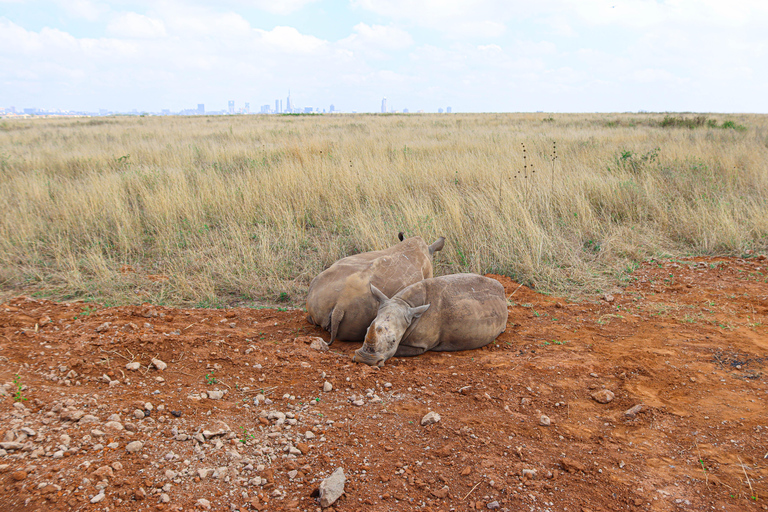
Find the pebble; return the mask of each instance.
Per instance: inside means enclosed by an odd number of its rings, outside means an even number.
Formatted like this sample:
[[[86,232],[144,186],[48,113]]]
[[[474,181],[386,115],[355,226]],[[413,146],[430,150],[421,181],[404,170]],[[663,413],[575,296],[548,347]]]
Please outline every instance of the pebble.
[[[202,498],[197,500],[196,505],[201,508],[205,510],[210,510],[211,508],[211,504],[209,500]]]
[[[207,392],[207,394],[209,399],[216,400],[221,399],[224,395],[224,390],[211,390]]]
[[[103,490],[98,493],[97,495],[92,498],[91,498],[90,502],[91,504],[95,504],[100,502],[105,499],[105,495]]]
[[[159,370],[159,371],[163,371],[167,368],[167,364],[161,360],[160,360],[156,358],[152,358],[151,362],[153,366]]]
[[[616,397],[612,391],[605,389],[596,392],[592,394],[592,398],[596,401],[602,404],[606,404],[612,401]]]
[[[144,418],[145,416],[145,415],[144,411],[138,409],[134,411],[134,417],[139,420]]]
[[[323,385],[323,391],[325,392],[329,392],[333,390],[333,387],[331,383],[327,381],[325,381]]]
[[[22,481],[26,479],[28,475],[26,471],[21,470],[17,471],[16,471],[11,474],[11,478],[15,481]]]
[[[496,509],[500,508],[500,505],[498,501],[492,501],[488,503],[487,503],[486,507],[489,509]]]
[[[168,494],[164,493],[162,493],[160,497],[160,501],[163,503],[169,503],[170,501],[170,497]]]
[[[133,361],[135,362],[130,362],[125,365],[125,368],[128,370],[135,371],[140,369],[140,364],[141,363]]]
[[[641,412],[644,408],[644,404],[638,404],[624,412],[625,417],[630,418],[635,418],[637,414]]]
[[[134,453],[140,451],[143,447],[143,443],[140,441],[135,441],[128,443],[126,446],[126,450],[130,453]]]
[[[329,347],[322,338],[314,337],[310,345],[310,349],[322,352],[329,351]]]
[[[359,407],[364,405],[365,402],[361,399],[357,399],[357,400],[352,401],[352,404]]]
[[[311,431],[306,431],[304,435],[306,439],[313,439],[317,436]]]
[[[534,479],[536,475],[537,471],[534,469],[522,469],[522,474],[523,478],[525,478]]]
[[[111,323],[109,322],[104,322],[95,329],[97,333],[100,333],[107,330],[111,325]]]
[[[429,411],[421,420],[421,426],[427,426],[438,422],[441,420],[441,416],[437,413],[433,411]]]
[[[543,415],[540,417],[539,424],[542,426],[549,426],[551,425],[551,421],[549,417],[545,415]]]
[[[114,421],[109,421],[104,424],[104,428],[112,430],[116,430],[119,431],[124,429],[123,425],[120,422],[112,420]]]

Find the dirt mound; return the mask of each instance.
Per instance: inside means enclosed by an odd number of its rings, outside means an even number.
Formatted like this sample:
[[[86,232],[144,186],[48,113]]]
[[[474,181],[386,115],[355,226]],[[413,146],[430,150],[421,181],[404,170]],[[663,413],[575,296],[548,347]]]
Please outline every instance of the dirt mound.
[[[328,352],[311,348],[314,336],[328,339],[328,333],[308,324],[300,310],[182,310],[153,306],[106,308],[84,303],[64,304],[20,298],[0,306],[0,382],[6,382],[0,408],[0,510],[315,510],[320,507],[312,492],[339,466],[347,476],[345,494],[331,506],[336,510],[659,510],[764,510],[768,472],[768,379],[768,290],[766,260],[747,260],[699,259],[649,262],[637,270],[623,292],[581,304],[542,295],[498,275],[511,301],[508,329],[491,347],[460,353],[430,353],[413,359],[394,359],[381,369],[354,364],[349,357],[360,344],[337,342]],[[420,419],[432,410],[441,416],[439,422],[423,426]]]

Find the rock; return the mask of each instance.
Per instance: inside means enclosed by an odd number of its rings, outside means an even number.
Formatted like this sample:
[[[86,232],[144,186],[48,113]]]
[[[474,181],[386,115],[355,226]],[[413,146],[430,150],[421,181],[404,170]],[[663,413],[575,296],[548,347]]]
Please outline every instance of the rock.
[[[15,450],[21,450],[25,444],[18,442],[8,441],[10,442],[0,442],[0,448],[1,448],[8,451]]]
[[[15,481],[22,481],[26,479],[28,475],[26,471],[20,470],[12,472],[11,474],[11,478]]]
[[[143,410],[137,409],[134,412],[134,418],[141,420],[142,419],[145,417],[145,414]]]
[[[322,352],[329,351],[329,347],[322,338],[317,337],[313,337],[310,345],[310,349]]]
[[[534,469],[527,469],[523,468],[521,472],[523,478],[533,479],[536,477],[537,471]]]
[[[87,414],[80,419],[78,423],[80,424],[97,423],[101,420],[97,417],[93,415]]]
[[[133,361],[135,362],[130,362],[125,365],[125,369],[133,371],[139,370],[141,366],[139,362]]]
[[[322,481],[319,488],[320,500],[320,504],[322,508],[330,507],[344,492],[344,486],[346,479],[342,468],[337,468],[331,475]]]
[[[211,508],[211,504],[209,500],[203,498],[196,500],[196,506],[205,510],[210,510]]]
[[[166,369],[167,368],[167,364],[161,360],[160,360],[156,358],[152,358],[151,361],[152,364],[157,370],[162,371]]]
[[[450,489],[446,484],[445,486],[438,490],[434,490],[430,493],[435,497],[441,499],[443,499],[447,497],[449,493]]]
[[[614,302],[615,299],[613,295],[609,294],[605,294],[603,297],[603,298],[607,303],[611,303]]]
[[[91,498],[90,502],[91,504],[95,504],[100,502],[104,500],[105,498],[104,490],[101,490],[97,495],[92,498]]]
[[[76,422],[80,420],[84,415],[85,417],[85,412],[81,410],[68,410],[61,412],[60,417],[62,421],[69,421]]]
[[[36,432],[32,429],[28,427],[22,427],[20,430],[26,435],[31,437],[36,435]]]
[[[93,472],[93,475],[100,480],[110,478],[114,478],[113,468],[109,466],[101,466]]]
[[[109,322],[104,322],[95,329],[97,333],[100,333],[106,331],[111,325],[111,323]]]
[[[625,417],[630,418],[635,418],[637,414],[643,411],[645,406],[643,405],[645,404],[638,404],[624,412]]]
[[[560,463],[561,467],[566,471],[570,473],[575,473],[578,471],[586,472],[586,466],[578,461],[573,459],[565,458],[561,458]]]
[[[299,442],[300,443],[296,443],[296,447],[300,452],[301,454],[306,455],[310,450],[310,448],[308,444]]]
[[[612,391],[605,389],[603,389],[596,392],[591,395],[594,400],[602,404],[606,404],[612,401],[616,397]]]
[[[108,429],[109,430],[115,430],[119,431],[124,429],[123,425],[120,422],[116,421],[109,421],[104,424],[104,428]]]
[[[207,394],[209,399],[216,400],[221,399],[224,395],[224,390],[211,390],[207,392]]]
[[[492,501],[488,503],[487,503],[486,507],[491,510],[500,508],[500,505],[498,501]]]
[[[542,415],[540,418],[539,424],[542,426],[549,426],[551,425],[551,421],[549,417],[545,415]]]
[[[163,503],[169,503],[170,501],[170,497],[168,494],[164,493],[162,493],[160,497],[160,502]]]
[[[312,439],[313,439],[317,436],[311,431],[306,431],[304,435],[307,440]]]
[[[357,399],[357,400],[352,401],[352,404],[359,407],[364,405],[365,401],[361,399]]]
[[[437,413],[433,411],[430,411],[422,418],[420,422],[422,426],[427,426],[438,422],[441,420],[441,416]]]
[[[126,445],[126,450],[130,453],[135,453],[139,451],[143,448],[143,443],[140,441],[132,441]]]
[[[333,387],[331,383],[327,381],[325,381],[323,385],[323,391],[325,392],[329,392],[333,390]]]

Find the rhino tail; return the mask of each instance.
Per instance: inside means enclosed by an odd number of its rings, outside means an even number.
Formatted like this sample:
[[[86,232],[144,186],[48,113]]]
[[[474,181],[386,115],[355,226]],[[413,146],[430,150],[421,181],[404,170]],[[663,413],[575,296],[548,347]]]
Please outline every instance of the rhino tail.
[[[344,316],[344,310],[338,307],[334,307],[330,316],[330,331],[331,335],[330,340],[328,344],[330,346],[335,340],[338,333],[338,328]]]
[[[435,252],[442,250],[445,244],[445,237],[440,236],[434,243],[429,246],[429,253],[431,257]]]

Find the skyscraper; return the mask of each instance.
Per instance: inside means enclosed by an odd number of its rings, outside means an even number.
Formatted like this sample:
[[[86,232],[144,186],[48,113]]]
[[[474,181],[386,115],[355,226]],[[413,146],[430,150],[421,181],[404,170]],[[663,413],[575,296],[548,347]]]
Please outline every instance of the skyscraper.
[[[250,112],[250,106],[249,102],[247,102],[245,103],[244,112],[245,114],[249,114]]]
[[[335,107],[332,103],[330,106],[330,113],[336,112],[335,111]]]
[[[200,115],[204,115],[205,111],[204,106],[204,104],[198,104],[197,107],[197,114]]]
[[[385,96],[382,100],[381,107],[381,113],[386,113],[387,111],[387,100]]]
[[[275,107],[274,111],[278,114],[281,113],[280,102],[281,101],[276,99],[275,102]]]
[[[229,100],[228,103],[228,110],[229,114],[234,114],[235,112],[235,108],[234,104],[235,104],[234,100]]]
[[[452,107],[448,106],[446,110],[447,113],[452,113]]]
[[[290,113],[292,112],[292,108],[290,96],[290,89],[289,91],[286,103],[286,112]]]

